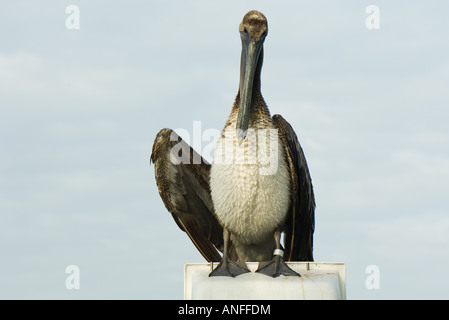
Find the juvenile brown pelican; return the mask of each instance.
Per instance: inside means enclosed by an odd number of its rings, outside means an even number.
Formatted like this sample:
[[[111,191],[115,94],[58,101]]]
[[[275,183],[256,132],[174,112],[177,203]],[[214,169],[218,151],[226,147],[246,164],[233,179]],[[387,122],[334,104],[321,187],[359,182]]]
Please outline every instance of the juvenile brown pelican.
[[[315,202],[311,180],[305,157],[296,135],[289,123],[280,115],[271,116],[260,90],[260,76],[263,58],[263,44],[268,30],[267,21],[264,15],[257,11],[250,11],[244,17],[239,27],[242,44],[239,90],[230,115],[215,150],[214,161],[211,166],[171,130],[165,128],[159,132],[154,142],[151,159],[155,164],[156,182],[164,203],[181,229],[186,232],[207,261],[221,261],[209,276],[235,276],[249,271],[244,261],[260,261],[257,272],[276,277],[280,275],[299,275],[288,267],[284,261],[312,261]],[[284,233],[284,251],[280,242],[281,232]],[[197,164],[192,160],[201,158],[201,163]],[[177,156],[178,161],[172,161]]]

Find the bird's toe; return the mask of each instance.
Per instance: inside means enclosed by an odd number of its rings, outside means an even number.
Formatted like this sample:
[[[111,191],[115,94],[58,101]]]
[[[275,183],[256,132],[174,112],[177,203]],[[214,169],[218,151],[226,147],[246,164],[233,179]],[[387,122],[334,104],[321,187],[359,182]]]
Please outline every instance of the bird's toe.
[[[300,274],[292,270],[285,262],[280,256],[275,256],[272,260],[268,261],[260,262],[258,268],[255,272],[263,274],[273,277],[277,277],[281,275],[288,276],[300,276]]]
[[[246,273],[250,271],[244,262],[236,262],[228,259],[226,260],[222,260],[219,264],[209,275],[209,277],[218,276],[222,276],[235,277],[242,274]]]

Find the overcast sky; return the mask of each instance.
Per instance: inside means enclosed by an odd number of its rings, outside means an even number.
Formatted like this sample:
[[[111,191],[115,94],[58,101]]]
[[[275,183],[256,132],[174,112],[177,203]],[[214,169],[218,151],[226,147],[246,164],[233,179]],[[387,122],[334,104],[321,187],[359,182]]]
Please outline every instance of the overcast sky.
[[[449,68],[448,1],[220,1],[1,1],[0,19],[0,298],[50,299],[183,299],[183,264],[204,261],[184,233],[179,230],[158,195],[153,168],[148,162],[154,137],[162,127],[192,131],[194,121],[201,121],[202,130],[223,128],[237,93],[241,44],[237,26],[246,12],[254,8],[266,14],[270,28],[265,43],[262,91],[272,114],[280,113],[294,126],[308,160],[317,203],[314,260],[346,263],[348,299],[448,298],[449,268]],[[80,272],[80,290],[68,290],[65,285],[67,265],[78,265]],[[375,264],[380,270],[380,290],[367,290],[365,268]],[[380,29],[366,29],[367,5],[376,5],[380,11]],[[76,4],[80,11],[80,29],[66,28],[67,6]]]

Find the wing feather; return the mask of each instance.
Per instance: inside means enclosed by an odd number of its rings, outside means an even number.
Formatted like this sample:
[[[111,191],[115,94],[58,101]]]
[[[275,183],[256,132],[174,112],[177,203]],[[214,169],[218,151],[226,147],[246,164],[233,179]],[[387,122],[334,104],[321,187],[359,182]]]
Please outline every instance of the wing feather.
[[[154,142],[150,161],[154,162],[156,181],[160,195],[166,207],[181,230],[185,231],[196,247],[207,261],[221,261],[219,251],[223,251],[223,230],[214,214],[212,199],[210,195],[209,178],[210,164],[201,157],[173,131],[169,129],[162,129],[157,135]],[[195,163],[193,159],[201,159],[201,163]]]
[[[314,216],[315,206],[315,201],[312,183],[309,171],[305,157],[296,135],[290,124],[281,115],[273,115],[273,122],[278,130],[279,136],[286,152],[291,176],[291,202],[287,219],[284,228],[284,259],[287,261],[313,261],[313,235],[315,227],[315,220]]]

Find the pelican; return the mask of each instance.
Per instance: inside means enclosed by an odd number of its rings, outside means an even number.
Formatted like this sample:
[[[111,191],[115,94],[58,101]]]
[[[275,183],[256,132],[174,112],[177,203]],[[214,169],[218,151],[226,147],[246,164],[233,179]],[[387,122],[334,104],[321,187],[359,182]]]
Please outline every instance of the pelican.
[[[268,32],[267,20],[262,13],[252,10],[244,16],[239,28],[242,45],[239,87],[230,115],[216,144],[213,163],[209,164],[172,130],[163,128],[155,137],[150,162],[154,162],[156,181],[160,195],[166,207],[181,230],[185,231],[193,243],[208,262],[220,262],[209,276],[227,276],[234,277],[249,271],[245,263],[251,261],[260,262],[256,272],[270,276],[301,276],[287,265],[285,261],[313,261],[313,243],[315,202],[312,183],[306,160],[296,134],[290,124],[280,115],[271,115],[261,93],[261,71],[263,60],[263,44]],[[280,245],[282,232],[284,246]]]

